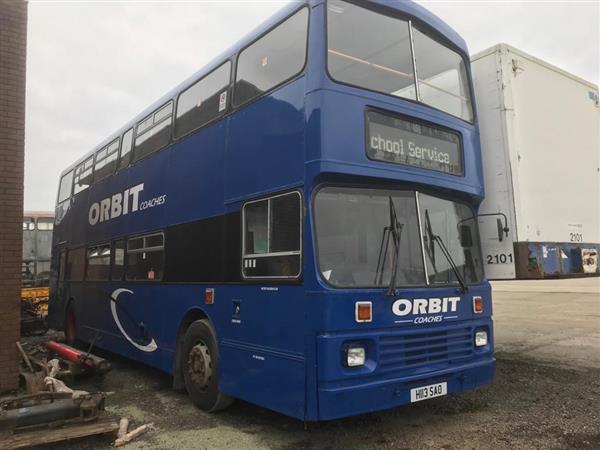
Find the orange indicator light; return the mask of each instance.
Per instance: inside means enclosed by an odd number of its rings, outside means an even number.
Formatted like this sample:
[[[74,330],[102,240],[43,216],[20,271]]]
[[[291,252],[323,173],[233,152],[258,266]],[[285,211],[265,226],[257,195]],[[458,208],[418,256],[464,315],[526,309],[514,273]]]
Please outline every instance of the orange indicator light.
[[[214,288],[206,288],[204,298],[205,304],[213,304],[214,302],[215,293],[214,292]]]
[[[372,302],[356,302],[355,307],[355,318],[356,322],[372,322]]]

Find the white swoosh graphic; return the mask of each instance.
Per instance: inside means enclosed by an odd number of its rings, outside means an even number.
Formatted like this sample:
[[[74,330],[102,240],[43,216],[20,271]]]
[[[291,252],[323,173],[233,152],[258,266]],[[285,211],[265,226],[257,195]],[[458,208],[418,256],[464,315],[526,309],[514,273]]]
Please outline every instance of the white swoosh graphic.
[[[111,311],[115,322],[117,326],[123,335],[133,346],[142,351],[147,352],[153,352],[157,350],[157,345],[153,337],[150,343],[144,346],[140,345],[133,341],[123,328],[118,317],[116,309],[116,304],[119,295],[123,292],[133,294],[133,291],[122,288],[114,290],[110,297],[115,301],[111,301]]]

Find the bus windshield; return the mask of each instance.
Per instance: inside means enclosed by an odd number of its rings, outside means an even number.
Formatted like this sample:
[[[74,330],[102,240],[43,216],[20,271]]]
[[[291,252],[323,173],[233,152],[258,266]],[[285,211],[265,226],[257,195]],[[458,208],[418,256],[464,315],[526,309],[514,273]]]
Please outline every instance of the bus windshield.
[[[477,225],[471,208],[464,204],[412,191],[338,187],[325,187],[318,192],[314,206],[319,269],[323,278],[332,286],[346,288],[371,288],[388,287],[392,279],[393,260],[397,251],[398,257],[395,284],[399,287],[432,285],[458,284],[458,278],[440,245],[444,245],[463,279],[469,284],[480,283],[482,275],[482,263]],[[390,228],[390,199],[394,205],[396,218],[401,229],[399,248],[395,248],[395,240],[387,238],[386,228]]]
[[[468,121],[473,121],[472,108],[464,61],[461,55],[438,42],[430,33],[408,21],[386,15],[340,0],[331,0],[328,5],[327,21],[328,27],[328,69],[332,78],[340,82],[395,96],[418,101]]]

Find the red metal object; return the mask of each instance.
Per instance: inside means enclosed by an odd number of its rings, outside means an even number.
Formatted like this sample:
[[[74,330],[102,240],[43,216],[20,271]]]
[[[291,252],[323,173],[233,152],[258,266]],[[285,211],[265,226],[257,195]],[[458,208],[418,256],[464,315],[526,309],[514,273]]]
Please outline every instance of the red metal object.
[[[82,365],[91,369],[103,372],[107,372],[111,368],[110,363],[106,360],[90,354],[87,354],[70,346],[56,342],[56,341],[51,340],[46,343],[46,347],[50,350],[55,353],[61,358],[67,361]]]

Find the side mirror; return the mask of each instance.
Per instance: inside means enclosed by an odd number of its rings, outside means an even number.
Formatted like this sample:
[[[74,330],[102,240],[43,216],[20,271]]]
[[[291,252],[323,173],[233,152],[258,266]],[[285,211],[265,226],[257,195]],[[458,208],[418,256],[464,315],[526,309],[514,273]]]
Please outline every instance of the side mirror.
[[[461,225],[460,228],[460,238],[461,246],[464,247],[472,247],[473,245],[473,241],[472,236],[471,229],[469,226],[465,225]]]

